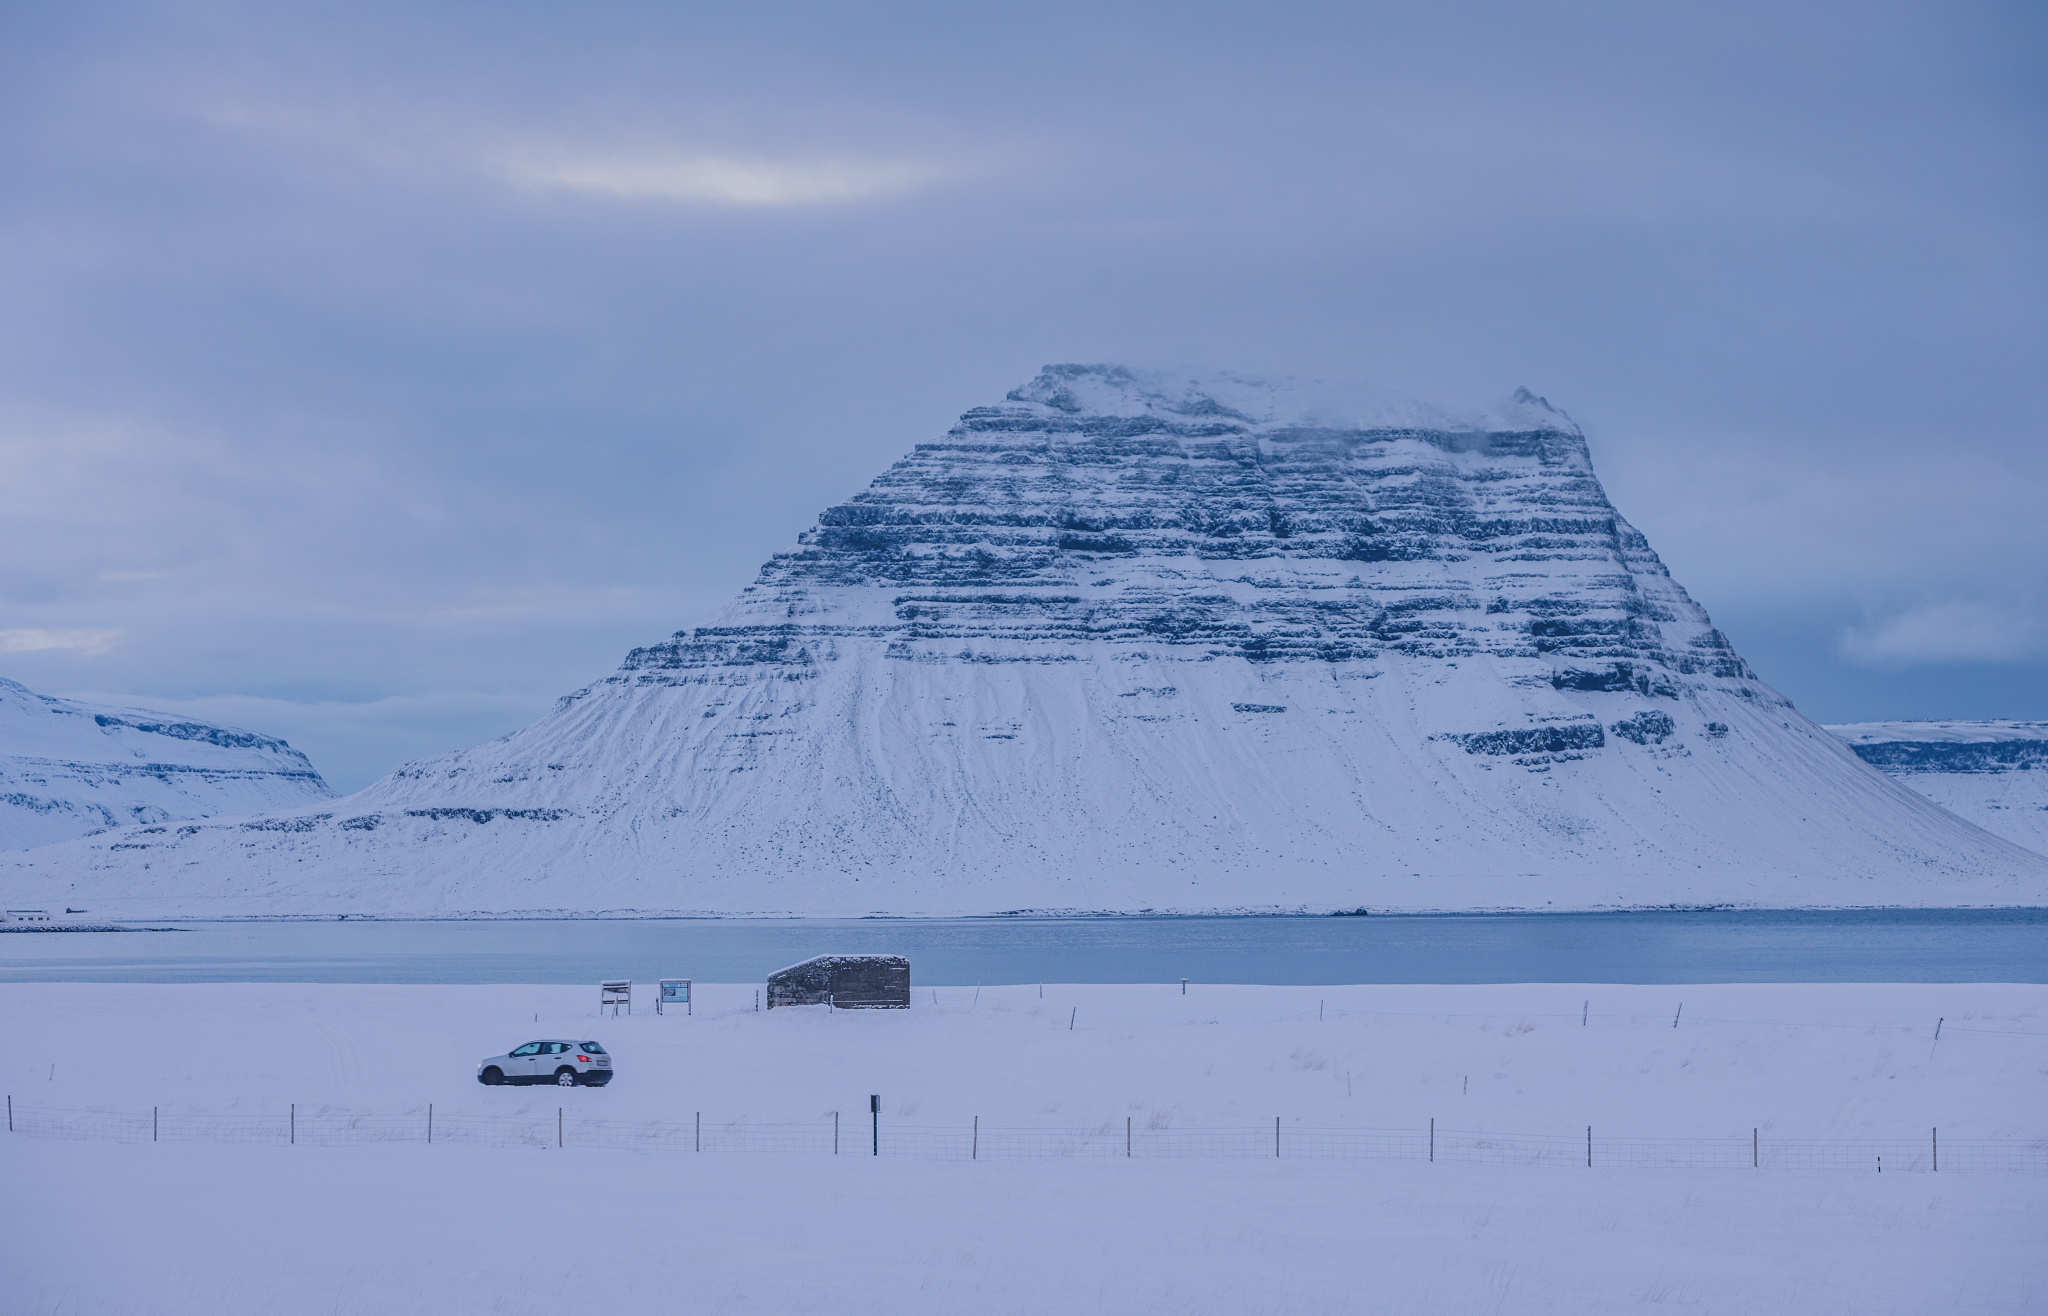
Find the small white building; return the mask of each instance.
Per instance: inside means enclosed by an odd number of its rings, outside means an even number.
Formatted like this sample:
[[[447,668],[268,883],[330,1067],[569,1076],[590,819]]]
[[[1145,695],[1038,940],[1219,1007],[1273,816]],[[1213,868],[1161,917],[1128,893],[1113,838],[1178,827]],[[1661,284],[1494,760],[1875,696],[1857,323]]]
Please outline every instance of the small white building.
[[[9,909],[4,912],[4,917],[0,917],[0,921],[10,924],[21,923],[50,922],[53,918],[46,910]]]

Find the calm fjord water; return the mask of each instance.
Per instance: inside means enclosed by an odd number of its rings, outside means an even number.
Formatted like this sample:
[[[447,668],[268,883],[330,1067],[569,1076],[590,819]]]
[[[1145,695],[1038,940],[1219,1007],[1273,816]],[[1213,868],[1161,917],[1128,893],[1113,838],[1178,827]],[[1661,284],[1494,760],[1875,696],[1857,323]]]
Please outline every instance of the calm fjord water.
[[[1627,983],[1929,981],[2048,982],[2048,910],[1753,911],[1420,916],[880,920],[577,920],[384,922],[194,922],[175,932],[24,933],[0,936],[0,981],[439,983],[566,983],[684,976],[706,982],[756,982],[775,969],[825,951],[886,951],[911,957],[914,981],[927,984],[1196,981],[1271,984],[1581,982]]]

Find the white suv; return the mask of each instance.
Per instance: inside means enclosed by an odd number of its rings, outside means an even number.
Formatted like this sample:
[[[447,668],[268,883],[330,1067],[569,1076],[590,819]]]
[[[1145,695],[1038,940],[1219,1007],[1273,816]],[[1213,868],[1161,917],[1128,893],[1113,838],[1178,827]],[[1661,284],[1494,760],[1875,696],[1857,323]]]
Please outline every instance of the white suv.
[[[611,1058],[595,1041],[542,1040],[529,1042],[505,1054],[484,1060],[478,1064],[478,1082],[487,1085],[512,1084],[553,1084],[566,1087],[579,1085],[602,1086],[608,1084],[613,1075]]]

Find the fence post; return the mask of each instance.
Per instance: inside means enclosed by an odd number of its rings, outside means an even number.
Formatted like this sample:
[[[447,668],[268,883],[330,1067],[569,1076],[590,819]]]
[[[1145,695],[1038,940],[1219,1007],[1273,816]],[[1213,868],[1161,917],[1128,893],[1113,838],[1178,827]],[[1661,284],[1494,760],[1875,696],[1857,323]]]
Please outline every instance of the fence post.
[[[1275,1154],[1277,1159],[1280,1155],[1280,1128],[1281,1122],[1280,1117],[1275,1117]]]
[[[1938,1172],[1939,1165],[1938,1160],[1938,1126],[1931,1129],[1932,1152],[1933,1156],[1932,1166],[1933,1172]]]
[[[152,1140],[154,1144],[158,1139],[158,1108],[153,1105],[152,1112]]]
[[[295,1146],[295,1103],[291,1103],[289,1117],[290,1121],[289,1130],[290,1144]]]
[[[836,1157],[839,1153],[840,1131],[840,1112],[835,1110],[834,1115],[834,1130],[833,1153]]]
[[[1126,1150],[1127,1158],[1131,1157],[1132,1137],[1132,1121],[1130,1117],[1127,1117],[1127,1146]]]
[[[427,1120],[427,1142],[430,1146],[433,1139],[433,1104],[430,1102]]]
[[[701,1153],[701,1111],[695,1114],[695,1135],[694,1151]],[[835,1116],[835,1151],[836,1149],[836,1114]]]
[[[6,1097],[7,1105],[8,1129],[10,1133],[13,1132],[11,1093]]]
[[[1674,1029],[1678,1027],[1679,1019],[1682,1015],[1683,1004],[1681,1001],[1674,1016]]]
[[[1592,1165],[1592,1127],[1587,1125],[1587,1165],[1590,1169]]]
[[[1753,1127],[1753,1168],[1760,1168],[1759,1145],[1759,1130]]]
[[[873,1141],[871,1155],[879,1157],[879,1094],[871,1094],[872,1137]]]
[[[1429,1161],[1433,1164],[1434,1156],[1434,1118],[1430,1118],[1429,1139]]]

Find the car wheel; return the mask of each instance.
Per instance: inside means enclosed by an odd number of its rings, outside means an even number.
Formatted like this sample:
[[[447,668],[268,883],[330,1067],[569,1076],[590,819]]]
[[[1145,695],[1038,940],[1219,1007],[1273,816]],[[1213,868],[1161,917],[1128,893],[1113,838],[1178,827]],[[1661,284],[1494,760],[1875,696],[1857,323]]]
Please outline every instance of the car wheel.
[[[494,1066],[485,1069],[480,1076],[480,1082],[486,1085],[501,1085],[504,1081],[504,1075],[501,1069]]]
[[[557,1071],[555,1078],[556,1085],[562,1087],[572,1087],[577,1085],[577,1077],[574,1070],[566,1067]]]

